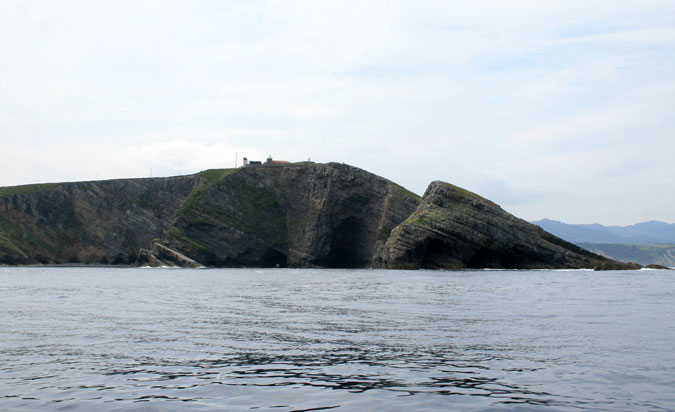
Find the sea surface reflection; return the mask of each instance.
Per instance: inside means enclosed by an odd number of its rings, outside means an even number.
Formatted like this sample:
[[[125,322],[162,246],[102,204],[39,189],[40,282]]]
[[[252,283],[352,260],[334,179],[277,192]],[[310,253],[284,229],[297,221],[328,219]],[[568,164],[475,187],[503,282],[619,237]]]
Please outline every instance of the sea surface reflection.
[[[297,270],[193,270],[94,268],[0,268],[0,410],[136,410],[141,411],[212,410],[308,411],[312,410],[519,411],[675,411],[675,350],[675,275],[667,271],[610,272],[576,271],[463,271]]]

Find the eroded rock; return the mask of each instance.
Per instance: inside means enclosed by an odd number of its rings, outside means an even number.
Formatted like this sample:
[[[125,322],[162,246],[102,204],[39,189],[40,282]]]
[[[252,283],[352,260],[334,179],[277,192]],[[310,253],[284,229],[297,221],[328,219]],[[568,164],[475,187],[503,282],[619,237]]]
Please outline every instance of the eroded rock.
[[[538,268],[592,268],[602,265],[612,265],[623,268],[631,268],[627,265],[601,257],[563,240],[531,224],[508,213],[494,203],[475,194],[445,182],[435,181],[429,185],[416,211],[407,219],[393,230],[391,236],[375,257],[374,266],[383,268],[410,269],[426,268],[433,269],[490,268],[527,269]]]

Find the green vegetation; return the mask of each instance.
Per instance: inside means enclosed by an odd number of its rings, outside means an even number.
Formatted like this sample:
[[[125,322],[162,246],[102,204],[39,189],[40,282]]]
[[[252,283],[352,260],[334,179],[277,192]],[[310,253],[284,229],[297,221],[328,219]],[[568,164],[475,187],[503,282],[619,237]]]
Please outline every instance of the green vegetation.
[[[406,219],[403,223],[422,227],[426,226],[429,223],[426,216],[425,216],[421,213],[414,213]]]
[[[191,249],[194,250],[198,250],[205,253],[209,255],[215,254],[204,245],[197,241],[189,237],[180,229],[174,226],[169,229],[168,236],[171,243],[177,243],[181,244],[183,248],[187,250]],[[164,244],[164,243],[158,240],[157,239],[157,243]]]
[[[40,246],[47,250],[54,251],[55,249],[29,232],[22,229],[4,217],[0,215],[0,247],[4,249],[13,251],[21,255],[28,254],[26,251],[30,251],[34,249],[34,246]]]
[[[473,200],[485,203],[496,208],[499,208],[499,206],[491,201],[482,197],[481,196],[467,190],[451,184],[443,182],[447,188],[456,193],[462,197]]]
[[[418,195],[399,185],[393,182],[389,182],[389,184],[397,190],[404,196],[412,199],[418,202],[421,200],[421,197]]]
[[[149,192],[146,192],[135,197],[133,201],[133,203],[142,208],[147,209],[154,209],[156,206],[153,201],[152,196]]]
[[[429,225],[432,221],[447,220],[450,216],[449,210],[430,205],[430,207],[426,209],[414,212],[413,214],[404,221],[404,223],[412,225],[424,227]]]
[[[13,254],[22,255],[25,253],[7,238],[5,238],[4,233],[0,230],[0,260],[4,256]]]
[[[53,187],[57,186],[61,183],[45,183],[43,184],[34,184],[15,186],[4,187],[0,187],[0,197],[6,197],[23,194],[32,193],[36,192]]]
[[[211,224],[215,223],[212,217],[199,212],[199,204],[207,192],[224,179],[240,169],[211,169],[203,171],[198,174],[202,181],[200,185],[192,191],[179,208],[174,219],[173,225],[169,230],[167,236],[170,244],[180,243],[182,251],[191,250],[201,252],[198,254],[206,254],[213,257],[214,253],[208,247],[186,235],[183,230],[176,226],[176,223],[180,221],[192,223],[196,221],[205,222]]]
[[[185,200],[177,211],[177,218],[183,217],[187,212],[195,207],[201,200],[208,190],[226,177],[234,173],[240,169],[211,169],[203,171],[197,174],[204,180],[204,183],[195,189]]]
[[[210,169],[199,172],[198,175],[203,179],[209,184],[216,183],[221,180],[225,177],[230,175],[234,173],[240,169],[236,168],[231,168],[229,169]]]
[[[177,248],[197,260],[207,264],[223,264],[225,250],[216,250],[214,244],[222,243],[220,236],[233,230],[241,233],[241,237],[236,244],[230,245],[235,249],[248,250],[252,253],[261,252],[271,247],[285,247],[287,243],[286,215],[279,204],[274,191],[260,185],[247,174],[228,177],[236,170],[229,170],[222,173],[210,173],[205,178],[205,183],[194,191],[181,206],[168,233],[168,246]]]
[[[203,211],[201,218],[205,218],[218,225],[225,224],[245,233],[249,233],[269,243],[276,243],[282,235],[285,242],[286,236],[286,217],[277,201],[275,194],[269,189],[254,186],[240,179],[230,179],[222,184],[219,189],[229,194],[229,202],[232,207],[222,208],[212,204]]]
[[[447,221],[461,219],[471,216],[473,209],[482,209],[486,207],[490,208],[501,209],[498,205],[474,193],[448,183],[443,183],[449,194],[450,204],[446,204],[442,207],[432,203],[426,204],[424,209],[416,211],[403,223],[419,226],[428,226],[433,222]]]
[[[155,191],[149,190],[141,194],[136,195],[129,204],[126,204],[122,209],[132,210],[140,208],[153,213],[156,216],[161,216],[164,211],[164,206],[157,195]]]

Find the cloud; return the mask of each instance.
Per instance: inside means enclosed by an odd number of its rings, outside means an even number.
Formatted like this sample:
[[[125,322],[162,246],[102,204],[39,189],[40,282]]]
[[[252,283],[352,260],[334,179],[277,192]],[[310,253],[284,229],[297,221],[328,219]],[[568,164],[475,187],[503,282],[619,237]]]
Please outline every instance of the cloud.
[[[675,4],[668,1],[593,1],[361,2],[270,1],[198,2],[166,1],[122,2],[113,3],[77,1],[67,3],[0,1],[0,54],[0,152],[11,154],[0,170],[0,185],[42,181],[144,176],[176,174],[234,165],[234,151],[256,159],[271,154],[278,159],[346,162],[377,173],[422,193],[430,180],[446,180],[487,195],[525,218],[549,217],[572,221],[606,219],[602,224],[633,220],[647,209],[655,214],[650,218],[675,221],[675,195],[665,194],[659,210],[649,208],[617,187],[621,180],[634,186],[666,187],[674,172],[669,157],[672,152],[675,58],[672,26]],[[599,193],[627,206],[601,215],[595,210],[610,210]],[[641,168],[636,157],[654,166]]]
[[[551,72],[547,71],[542,75],[517,85],[512,93],[515,98],[534,99],[546,103],[546,100],[558,99],[572,95],[592,92],[597,89],[597,82],[603,82],[607,83],[618,76],[621,71],[631,64],[631,61],[624,57],[614,56],[610,57],[602,57],[580,66],[567,68],[563,70]]]
[[[552,122],[541,126],[519,130],[505,137],[504,142],[505,146],[530,146],[536,144],[554,144],[563,140],[567,141],[574,140],[581,141],[577,148],[587,148],[599,142],[608,145],[619,143],[626,137],[627,129],[632,133],[641,128],[645,131],[650,126],[671,120],[669,104],[673,99],[672,94],[675,90],[675,82],[669,82],[631,90],[626,95],[615,98],[598,107],[585,107],[564,118],[559,117]]]
[[[106,179],[129,177],[169,176],[183,174],[190,174],[211,168],[228,168],[235,167],[235,153],[237,165],[241,166],[243,157],[264,159],[267,155],[255,147],[238,146],[217,142],[208,144],[200,141],[187,139],[176,139],[129,146],[113,147],[93,141],[83,147],[78,140],[64,140],[45,145],[34,150],[30,150],[20,145],[11,146],[8,151],[14,155],[7,159],[6,170],[18,171],[26,180],[18,183],[24,184],[38,182]],[[29,155],[32,159],[30,167],[21,161]],[[3,173],[0,177],[6,181],[12,177]],[[69,153],[69,157],[58,156],[65,152]],[[78,162],[71,162],[68,158],[76,158]],[[0,185],[7,184],[0,180]]]

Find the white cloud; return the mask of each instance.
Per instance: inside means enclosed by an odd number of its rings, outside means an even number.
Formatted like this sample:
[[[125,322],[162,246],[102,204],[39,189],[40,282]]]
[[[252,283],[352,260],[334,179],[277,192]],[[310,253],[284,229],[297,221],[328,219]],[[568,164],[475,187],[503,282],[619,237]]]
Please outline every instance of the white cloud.
[[[542,102],[553,99],[559,99],[570,95],[591,92],[596,89],[598,82],[608,83],[620,76],[621,71],[632,63],[627,58],[614,56],[610,57],[602,57],[580,67],[569,67],[562,70],[553,72],[547,71],[541,76],[530,80],[526,80],[515,88],[512,95],[517,98],[538,99]]]
[[[597,34],[583,35],[567,38],[557,41],[558,44],[571,43],[611,43],[620,44],[625,46],[638,47],[647,46],[651,47],[672,46],[675,42],[675,30],[671,27],[656,27],[654,28],[638,29],[609,32]]]
[[[237,165],[241,166],[243,157],[264,159],[267,155],[255,147],[237,146],[218,142],[210,144],[188,139],[176,139],[129,146],[114,147],[94,141],[82,146],[79,140],[64,140],[45,145],[34,150],[18,145],[9,148],[9,152],[13,154],[6,162],[7,169],[20,172],[25,181],[13,183],[29,183],[40,182],[107,179],[129,177],[169,176],[183,174],[190,174],[212,168],[230,168],[235,166],[235,154],[238,154]],[[22,162],[27,157],[31,157],[33,162],[29,165]],[[65,152],[69,153],[68,157],[59,156]],[[69,161],[70,157],[78,160],[75,162]],[[7,183],[0,181],[0,186]]]
[[[519,130],[507,136],[504,140],[504,145],[508,147],[521,147],[539,144],[551,145],[562,140],[568,141],[578,141],[577,149],[584,150],[589,146],[600,143],[611,145],[615,142],[619,143],[626,138],[626,130],[633,132],[640,129],[646,130],[650,126],[666,121],[670,121],[670,104],[675,100],[672,96],[675,91],[675,82],[668,82],[638,89],[607,102],[601,107],[585,107],[569,116],[558,118],[544,125]]]

